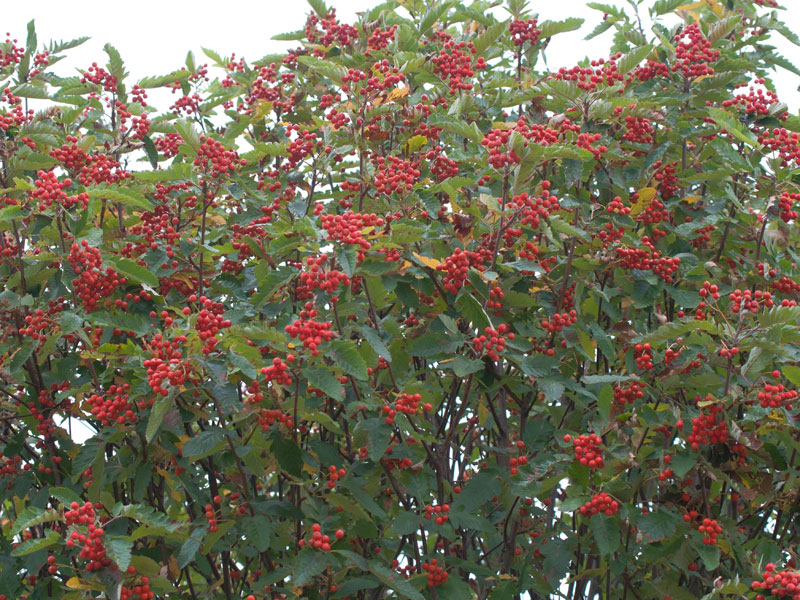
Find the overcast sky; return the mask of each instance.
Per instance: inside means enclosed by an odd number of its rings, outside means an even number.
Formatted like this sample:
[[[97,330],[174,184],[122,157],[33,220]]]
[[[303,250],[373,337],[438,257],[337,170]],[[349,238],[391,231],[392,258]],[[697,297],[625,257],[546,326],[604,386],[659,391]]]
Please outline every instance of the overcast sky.
[[[85,69],[94,61],[104,64],[103,44],[110,42],[119,50],[134,81],[144,76],[164,74],[183,66],[187,51],[193,49],[199,62],[204,62],[200,47],[210,48],[225,56],[235,53],[251,61],[298,44],[272,41],[271,37],[279,33],[301,29],[310,8],[304,0],[245,0],[211,5],[204,2],[177,0],[141,0],[121,6],[107,0],[33,0],[10,3],[4,7],[1,33],[8,32],[24,43],[27,22],[34,18],[40,43],[55,39],[70,39],[81,36],[91,36],[91,40],[81,47],[68,52],[69,59],[62,62],[68,69]],[[607,56],[612,34],[608,33],[588,42],[583,40],[603,16],[597,11],[585,8],[585,0],[529,0],[529,7],[543,19],[559,20],[573,15],[587,19],[581,30],[556,36],[547,51],[548,67],[573,66],[586,56]],[[800,107],[799,78],[781,69],[775,78],[780,99],[788,104],[791,112],[796,113]],[[355,21],[355,13],[378,4],[380,0],[327,0],[328,5],[336,7],[341,21]],[[800,32],[800,1],[784,0],[790,9],[781,12],[784,20]],[[783,55],[800,65],[800,49],[777,35],[776,44]],[[609,4],[626,5],[625,0],[605,0]],[[643,6],[650,6],[653,0],[643,0]]]

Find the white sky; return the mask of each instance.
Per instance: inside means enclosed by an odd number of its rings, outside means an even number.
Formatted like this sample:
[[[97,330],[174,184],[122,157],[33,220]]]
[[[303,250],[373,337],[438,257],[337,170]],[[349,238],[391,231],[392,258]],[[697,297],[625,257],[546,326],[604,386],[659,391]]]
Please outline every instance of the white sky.
[[[165,74],[183,66],[187,51],[194,49],[198,63],[207,62],[200,49],[205,46],[226,57],[233,53],[251,60],[298,45],[294,42],[275,42],[270,38],[279,33],[301,29],[310,8],[304,0],[240,0],[221,7],[206,0],[141,0],[123,6],[104,0],[30,0],[8,4],[4,8],[0,34],[7,32],[24,43],[27,21],[35,18],[39,43],[55,39],[71,39],[82,35],[93,38],[82,46],[68,52],[59,69],[87,68],[94,61],[105,64],[104,43],[109,42],[119,50],[134,82],[144,76]],[[573,66],[586,56],[605,57],[611,42],[611,32],[587,42],[582,39],[600,22],[601,14],[585,7],[585,0],[529,0],[531,11],[540,13],[540,19],[559,20],[577,15],[586,19],[582,30],[557,35],[547,50],[548,67]],[[795,114],[800,106],[800,94],[797,90],[800,78],[781,69],[775,78],[780,100],[788,104],[791,112]],[[353,22],[357,12],[379,4],[381,0],[327,0],[327,5],[336,7],[340,21]],[[783,0],[790,8],[781,13],[784,21],[800,31],[800,1]],[[796,64],[800,64],[800,48],[776,35],[775,43],[781,53]],[[627,5],[623,0],[605,0],[608,4]],[[644,0],[641,5],[650,6],[653,0]],[[156,102],[160,111],[168,108]]]

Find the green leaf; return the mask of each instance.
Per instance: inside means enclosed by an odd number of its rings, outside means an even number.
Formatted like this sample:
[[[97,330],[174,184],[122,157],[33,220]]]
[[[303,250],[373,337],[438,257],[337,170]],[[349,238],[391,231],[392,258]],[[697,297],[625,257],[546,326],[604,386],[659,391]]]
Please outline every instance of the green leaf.
[[[326,17],[329,11],[324,1],[322,0],[307,0],[308,3],[314,11],[319,17]]]
[[[182,449],[182,456],[187,459],[197,460],[213,453],[222,445],[225,435],[224,431],[220,429],[210,429],[202,432],[185,442]]]
[[[25,541],[21,543],[11,551],[11,556],[15,557],[24,556],[51,546],[63,540],[62,537],[55,531],[51,530],[47,530],[44,537],[36,538]]]
[[[137,282],[147,284],[156,290],[159,285],[159,279],[148,269],[139,265],[130,259],[118,259],[114,265],[115,269],[121,274]]]
[[[151,76],[142,78],[138,83],[139,87],[147,89],[162,87],[187,79],[191,76],[191,72],[184,69],[182,70],[177,70],[167,74],[159,76]]]
[[[106,548],[109,558],[116,563],[120,571],[126,571],[131,561],[131,553],[133,546],[133,542],[123,538],[117,537],[113,537],[106,542]]]
[[[324,572],[327,568],[336,563],[332,557],[305,547],[296,555],[293,571],[293,586],[302,587],[309,583],[317,576]]]
[[[656,15],[663,15],[671,12],[683,5],[687,4],[686,0],[656,0],[652,7],[651,12]]]
[[[508,22],[502,21],[491,25],[474,39],[474,43],[477,56],[482,56],[488,48],[494,44],[499,39],[501,35],[508,30]]]
[[[282,469],[290,474],[298,477],[301,475],[303,464],[302,454],[300,449],[294,441],[284,438],[281,435],[277,434],[272,437],[272,450]]]
[[[177,557],[178,568],[182,569],[193,562],[197,553],[200,549],[202,542],[202,538],[194,537],[194,534],[200,533],[196,531],[193,535],[187,538],[182,545]]]
[[[351,244],[346,244],[339,247],[337,251],[337,259],[339,264],[344,272],[348,277],[352,277],[355,272],[357,264],[357,249],[355,245]]]
[[[737,13],[714,22],[709,28],[707,36],[708,41],[713,45],[717,42],[727,37],[742,22],[742,16]]]
[[[636,48],[625,54],[619,59],[617,67],[618,72],[625,74],[632,70],[635,67],[652,52],[652,46],[648,45]]]
[[[735,117],[722,108],[715,107],[711,106],[706,108],[710,116],[721,128],[725,130],[731,135],[740,141],[760,150],[761,146],[754,134],[748,130],[744,129]]]
[[[791,365],[782,365],[780,370],[784,377],[786,377],[792,384],[796,386],[800,386],[800,367]]]
[[[582,26],[585,20],[582,18],[570,17],[562,21],[556,21],[544,20],[539,26],[540,31],[541,29],[540,39],[545,39],[557,34],[577,30]]]
[[[83,327],[83,318],[75,313],[65,311],[61,313],[60,320],[62,333],[65,334],[71,333]]]
[[[120,82],[124,79],[127,74],[124,69],[124,65],[119,53],[115,47],[107,43],[105,44],[103,49],[109,57],[109,60],[107,66],[109,73],[116,78]]]
[[[24,530],[41,524],[57,520],[61,520],[57,512],[53,511],[44,511],[43,509],[32,507],[27,507],[20,513],[15,521],[10,533],[11,536],[15,536]]]
[[[330,355],[336,364],[341,367],[346,374],[360,380],[367,380],[367,367],[365,362],[359,353],[355,343],[351,341],[339,340],[334,340],[329,343]]]
[[[704,564],[707,571],[713,571],[719,567],[720,561],[720,548],[715,545],[697,544],[696,547],[697,552]]]
[[[641,532],[647,536],[647,541],[652,542],[669,537],[675,532],[677,526],[678,516],[659,508],[639,518],[637,524]]]
[[[312,368],[306,367],[302,371],[308,382],[312,386],[323,391],[328,396],[336,400],[341,400],[344,396],[344,390],[338,378],[327,369],[321,368]]]
[[[434,25],[450,8],[450,2],[445,1],[434,4],[427,9],[420,20],[419,30],[421,35],[425,35]]]
[[[390,569],[382,563],[376,560],[372,560],[369,564],[369,569],[382,583],[390,588],[402,598],[409,600],[425,600],[423,595],[418,591],[401,575],[397,572]]]
[[[148,201],[144,195],[130,188],[122,188],[116,186],[100,187],[91,186],[86,189],[90,199],[106,199],[116,203],[149,211],[153,209],[152,204]]]
[[[590,526],[599,551],[601,555],[606,556],[611,554],[616,551],[620,544],[620,529],[619,525],[614,518],[606,515],[596,514],[590,518]]]
[[[471,374],[479,371],[484,368],[484,364],[482,360],[474,359],[470,359],[457,354],[453,360],[453,370],[456,376],[461,377],[465,377]]]
[[[603,383],[615,383],[635,380],[639,381],[639,377],[635,375],[591,375],[582,377],[581,381],[586,385],[589,385]]]

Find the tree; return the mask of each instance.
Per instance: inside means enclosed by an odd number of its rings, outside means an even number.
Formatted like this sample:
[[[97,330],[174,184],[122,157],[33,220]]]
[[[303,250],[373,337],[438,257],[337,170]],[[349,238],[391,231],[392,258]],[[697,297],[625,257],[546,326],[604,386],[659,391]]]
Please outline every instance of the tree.
[[[31,22],[24,47],[11,39],[0,47],[0,282],[0,526],[0,598],[57,599],[239,598],[580,599],[800,598],[796,386],[800,385],[798,214],[800,122],[775,95],[769,75],[776,68],[800,72],[767,43],[775,31],[800,45],[767,0],[630,2],[633,12],[590,2],[603,16],[591,36],[613,30],[612,55],[553,72],[540,69],[550,38],[578,28],[584,19],[539,22],[521,0],[471,2],[388,0],[347,25],[319,0],[308,0],[312,8],[304,29],[280,37],[301,43],[296,50],[250,62],[203,50],[211,67],[189,53],[185,68],[132,82],[115,47],[106,45],[107,61],[70,78],[56,75],[51,66],[86,38],[40,46]],[[158,112],[147,99],[161,92],[173,105]]]

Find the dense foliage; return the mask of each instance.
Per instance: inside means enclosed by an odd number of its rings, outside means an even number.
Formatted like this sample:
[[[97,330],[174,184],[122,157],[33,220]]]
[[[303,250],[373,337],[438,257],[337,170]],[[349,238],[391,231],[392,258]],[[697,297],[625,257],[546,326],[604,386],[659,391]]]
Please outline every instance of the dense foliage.
[[[767,42],[776,32],[800,45],[767,0],[631,1],[629,12],[593,2],[594,36],[613,31],[612,55],[553,72],[540,69],[551,37],[579,28],[582,18],[539,22],[523,2],[389,0],[347,25],[319,0],[309,1],[313,10],[303,29],[280,38],[299,42],[297,50],[251,62],[205,50],[209,65],[190,54],[181,70],[132,82],[115,47],[106,45],[107,60],[68,78],[52,70],[63,52],[84,40],[39,46],[32,23],[24,46],[11,38],[0,46],[0,324],[0,599],[294,598],[583,599],[800,598],[797,387],[800,383],[798,204],[800,197],[800,120],[778,101],[769,78],[776,67],[800,73]],[[173,103],[161,112],[150,105],[149,93]]]

